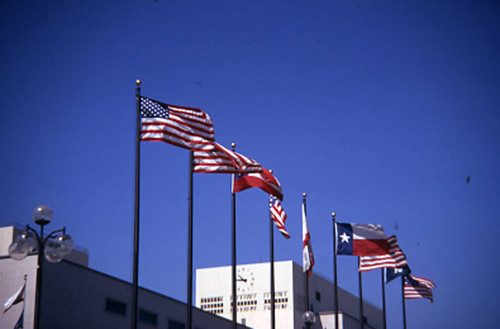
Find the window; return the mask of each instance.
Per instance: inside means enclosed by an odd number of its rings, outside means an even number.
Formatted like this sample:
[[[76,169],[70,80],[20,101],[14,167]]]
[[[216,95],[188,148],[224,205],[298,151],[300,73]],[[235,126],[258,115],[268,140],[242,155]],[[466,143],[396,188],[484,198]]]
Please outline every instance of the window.
[[[184,323],[179,322],[171,319],[169,319],[168,322],[168,329],[185,329],[185,327]]]
[[[126,304],[109,298],[106,298],[106,311],[118,314],[125,315],[126,315]]]
[[[157,325],[157,314],[141,309],[139,309],[139,321],[150,324],[155,325]]]
[[[316,291],[315,296],[316,294],[316,299],[317,301],[321,301],[321,296],[320,292]]]
[[[216,297],[211,297],[201,298],[200,301],[200,305],[201,309],[213,314],[222,314],[224,310],[223,296],[218,296]],[[238,301],[238,305],[239,307],[239,303]]]

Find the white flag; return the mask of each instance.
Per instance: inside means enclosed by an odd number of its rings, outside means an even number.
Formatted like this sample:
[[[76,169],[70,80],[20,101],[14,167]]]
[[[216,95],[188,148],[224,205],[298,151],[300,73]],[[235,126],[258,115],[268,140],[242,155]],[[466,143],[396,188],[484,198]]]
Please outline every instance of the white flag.
[[[14,295],[13,295],[6,301],[4,305],[4,309],[3,313],[7,312],[12,306],[21,302],[24,301],[24,295],[25,285],[25,281],[22,286],[16,291]]]

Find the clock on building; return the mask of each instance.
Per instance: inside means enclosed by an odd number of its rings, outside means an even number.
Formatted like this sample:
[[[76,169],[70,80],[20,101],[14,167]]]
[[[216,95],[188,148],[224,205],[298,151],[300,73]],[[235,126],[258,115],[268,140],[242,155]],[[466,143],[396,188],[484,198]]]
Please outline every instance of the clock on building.
[[[250,291],[253,290],[255,283],[255,276],[254,271],[244,267],[241,267],[237,269],[237,291],[240,293],[245,293]]]

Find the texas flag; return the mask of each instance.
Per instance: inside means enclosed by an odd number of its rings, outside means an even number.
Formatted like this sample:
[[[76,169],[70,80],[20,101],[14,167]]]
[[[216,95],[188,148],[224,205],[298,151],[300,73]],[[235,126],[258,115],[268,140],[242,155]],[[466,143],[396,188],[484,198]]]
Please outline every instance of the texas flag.
[[[384,255],[389,253],[390,245],[387,240],[385,233],[381,225],[369,224],[336,223],[337,231],[337,254],[361,256]]]

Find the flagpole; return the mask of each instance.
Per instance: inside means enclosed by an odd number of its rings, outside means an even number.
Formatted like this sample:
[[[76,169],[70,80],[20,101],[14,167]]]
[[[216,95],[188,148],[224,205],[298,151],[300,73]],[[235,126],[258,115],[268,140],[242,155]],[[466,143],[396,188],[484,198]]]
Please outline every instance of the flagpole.
[[[309,271],[305,271],[307,272],[304,272],[305,276],[305,298],[306,308],[306,312],[310,310],[309,299]],[[303,201],[304,211],[307,217],[306,203],[306,200],[307,194],[305,193],[303,193]],[[311,323],[306,323],[307,328],[310,328]]]
[[[24,290],[23,295],[24,293],[23,300],[23,306],[22,315],[22,319],[20,319],[21,323],[21,327],[18,328],[24,328],[24,315],[25,311],[26,297],[26,292],[27,278],[27,274],[25,274],[24,277]]]
[[[273,227],[274,225],[271,213],[269,210],[270,240],[270,292],[271,304],[270,302],[271,308],[271,329],[275,329],[275,289],[274,266],[274,232]],[[274,172],[271,170],[268,171],[272,174]],[[269,197],[271,198],[271,194]]]
[[[36,282],[36,286],[35,309],[35,314],[34,329],[40,329],[40,323],[41,305],[42,287],[43,265],[44,261],[43,248],[38,247],[38,253],[37,267]],[[41,225],[40,234],[40,241],[44,242],[44,225]]]
[[[187,283],[187,310],[186,329],[192,329],[192,301],[193,279],[193,172],[194,152],[190,150],[189,179],[189,189],[188,222],[188,246]]]
[[[381,274],[382,292],[382,299],[383,305],[382,303],[383,309],[383,329],[387,329],[386,308],[385,287],[385,283],[384,268],[381,268]]]
[[[339,307],[338,294],[337,261],[337,249],[336,226],[336,217],[335,219],[336,214],[332,211],[333,229],[333,251],[334,257],[333,255],[334,275],[334,300],[335,322],[335,329],[339,329]]]
[[[359,304],[360,310],[360,315],[361,329],[364,329],[364,318],[363,301],[362,282],[362,272],[359,271],[359,269],[358,270],[358,274],[359,288],[359,294],[360,306]],[[359,268],[360,262],[360,257],[358,257],[358,267]]]
[[[270,214],[270,259],[271,257],[270,266],[270,285],[271,291],[270,295],[271,301],[271,329],[275,329],[275,289],[274,266],[274,235],[273,226],[274,224]]]
[[[135,203],[134,226],[134,239],[133,262],[133,278],[132,303],[131,326],[132,329],[137,329],[138,282],[139,242],[139,220],[140,198],[140,156],[141,126],[140,105],[141,91],[140,89],[141,81],[136,79],[136,101],[137,99],[136,112],[136,151],[135,176]]]
[[[237,298],[236,275],[237,277],[236,268],[236,261],[237,263],[236,254],[236,195],[233,188],[231,188],[232,198],[232,297],[232,320],[233,328],[236,329],[237,327]],[[231,174],[231,187],[233,183],[234,185],[235,174]],[[233,142],[231,145],[233,152],[234,152],[236,144]]]
[[[402,301],[403,315],[403,319],[404,329],[407,329],[406,318],[406,311],[405,300],[404,291],[404,287],[405,279],[403,274],[401,277],[401,281],[402,297]]]

